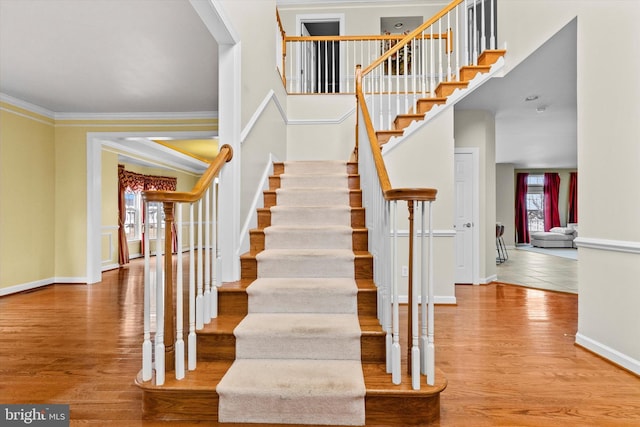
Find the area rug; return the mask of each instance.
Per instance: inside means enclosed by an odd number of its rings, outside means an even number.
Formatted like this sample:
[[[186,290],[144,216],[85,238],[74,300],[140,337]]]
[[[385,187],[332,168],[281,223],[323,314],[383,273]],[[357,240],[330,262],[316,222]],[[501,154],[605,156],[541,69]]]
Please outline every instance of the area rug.
[[[229,423],[271,423],[278,424],[365,425],[364,403],[365,389],[361,363],[360,344],[361,331],[357,314],[357,287],[354,277],[354,258],[350,217],[348,179],[345,162],[287,162],[276,195],[277,206],[271,208],[272,226],[265,228],[265,250],[257,254],[258,277],[247,289],[249,301],[248,314],[233,331],[236,338],[236,360],[216,388],[219,396],[218,421]]]
[[[578,251],[574,248],[542,248],[536,247],[529,245],[520,245],[522,246],[517,246],[517,250],[521,250],[554,256],[570,259],[577,260]]]

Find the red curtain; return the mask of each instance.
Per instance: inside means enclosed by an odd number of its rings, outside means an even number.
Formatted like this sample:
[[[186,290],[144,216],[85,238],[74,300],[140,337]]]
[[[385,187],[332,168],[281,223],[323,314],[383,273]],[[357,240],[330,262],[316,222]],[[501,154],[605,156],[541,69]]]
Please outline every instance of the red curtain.
[[[119,264],[124,265],[129,263],[129,252],[127,243],[126,232],[124,225],[126,216],[125,193],[128,190],[135,192],[143,190],[144,184],[143,175],[130,172],[125,170],[123,165],[118,165],[119,192],[118,197],[119,223],[118,241],[119,249]]]
[[[558,207],[558,203],[560,183],[560,178],[558,173],[544,173],[544,230],[548,231],[552,228],[561,226]]]
[[[527,202],[527,197],[528,185],[527,181],[528,177],[528,173],[518,173],[517,175],[515,205],[515,217],[516,239],[516,243],[530,243],[528,225]]]
[[[568,202],[568,223],[578,223],[578,215],[577,192],[578,194],[577,188],[578,184],[577,179],[577,172],[571,172],[570,175],[569,189]]]

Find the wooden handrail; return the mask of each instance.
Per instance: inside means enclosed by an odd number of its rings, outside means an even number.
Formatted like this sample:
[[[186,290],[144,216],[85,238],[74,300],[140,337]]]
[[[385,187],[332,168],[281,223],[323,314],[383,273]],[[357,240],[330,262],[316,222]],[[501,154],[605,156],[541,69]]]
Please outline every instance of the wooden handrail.
[[[403,40],[406,36],[403,34],[387,34],[383,35],[363,35],[341,36],[286,36],[284,37],[286,41],[296,42],[305,41],[394,41]],[[429,39],[446,39],[450,36],[450,32],[445,32],[441,34],[434,34],[433,37],[429,34],[424,34],[416,38]]]
[[[364,124],[366,128],[370,145],[380,184],[383,194],[392,189],[391,185],[378,142],[377,138],[364,97],[362,90],[362,70],[360,64],[356,68],[356,93],[357,103],[363,112]],[[355,152],[358,152],[357,146]]]
[[[455,0],[434,16],[404,37],[401,41],[396,44],[368,66],[362,73],[363,76],[367,74],[380,65],[390,57],[397,52],[413,39],[419,36],[422,32],[460,4],[461,4],[463,0]]]
[[[233,156],[233,148],[229,145],[225,144],[220,149],[218,154],[200,178],[191,191],[187,192],[164,191],[156,190],[151,190],[143,191],[143,199],[148,202],[168,202],[191,203],[201,199],[204,193],[214,179],[219,173],[224,164],[230,161]]]

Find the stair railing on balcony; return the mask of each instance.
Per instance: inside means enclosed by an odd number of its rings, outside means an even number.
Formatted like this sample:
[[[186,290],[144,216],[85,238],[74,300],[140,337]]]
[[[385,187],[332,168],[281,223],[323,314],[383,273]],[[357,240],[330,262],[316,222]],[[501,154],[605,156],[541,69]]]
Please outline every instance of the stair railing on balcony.
[[[435,385],[434,302],[433,279],[433,250],[432,203],[436,198],[437,190],[430,188],[392,188],[361,86],[361,68],[356,68],[356,95],[358,106],[356,153],[363,195],[363,201],[367,214],[367,227],[369,231],[369,249],[374,258],[374,280],[378,288],[378,317],[386,334],[386,350],[387,372],[392,374],[392,382],[398,385],[401,381],[401,345],[399,317],[398,264],[397,249],[398,241],[397,201],[406,201],[409,212],[409,257],[408,304],[407,369],[411,375],[412,389],[420,389],[420,373],[426,375],[428,385]],[[421,232],[417,233],[414,226],[414,204],[418,205],[421,222]],[[425,228],[425,203],[428,203],[428,229]],[[419,233],[420,251],[413,250]],[[428,236],[428,249],[424,245],[425,236]],[[420,281],[414,279],[420,271]],[[420,322],[419,313],[423,316]]]
[[[495,33],[495,0],[455,0],[387,50],[363,70],[363,92],[367,97],[375,130],[394,129],[393,121],[398,114],[417,112],[417,100],[423,98],[437,98],[442,96],[437,89],[442,84],[461,81],[460,70],[465,66],[474,66],[478,64],[478,57],[484,50],[495,49],[496,40]]]
[[[219,285],[218,226],[217,192],[219,184],[217,178],[224,165],[232,159],[233,151],[229,145],[223,145],[218,154],[190,192],[158,191],[144,191],[144,313],[142,371],[142,381],[150,381],[155,371],[155,385],[164,385],[166,371],[175,371],[176,380],[185,377],[184,311],[183,262],[183,208],[189,208],[189,249],[186,255],[189,269],[188,308],[187,370],[196,370],[196,332],[217,316],[217,289]],[[149,212],[157,212],[153,219],[156,232],[155,241],[155,270],[151,269],[150,229],[151,225]],[[176,263],[176,275],[172,270]],[[164,237],[160,231],[164,228]],[[174,244],[176,254],[174,259]]]
[[[391,121],[398,113],[407,113],[419,98],[435,97],[435,89],[441,82],[459,80],[459,71],[462,66],[477,65],[479,55],[486,49],[496,49],[495,21],[496,11],[496,0],[455,0],[436,15],[408,34],[359,35],[339,36],[287,36],[277,13],[278,54],[281,58],[278,65],[286,90],[291,94],[355,93],[355,75],[352,70],[359,64],[372,64],[364,72],[363,89],[366,94],[375,94],[380,99],[371,105],[372,118],[377,129],[391,129]]]

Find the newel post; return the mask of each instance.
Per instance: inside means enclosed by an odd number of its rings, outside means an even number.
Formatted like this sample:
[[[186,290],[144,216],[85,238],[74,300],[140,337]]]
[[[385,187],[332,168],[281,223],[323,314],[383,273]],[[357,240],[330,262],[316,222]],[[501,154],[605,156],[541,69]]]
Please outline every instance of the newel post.
[[[409,244],[408,267],[408,323],[407,346],[407,359],[408,363],[407,366],[409,375],[411,374],[412,368],[412,351],[413,329],[413,297],[414,299],[413,290],[413,254],[414,250],[413,246],[414,242],[414,204],[413,200],[407,200],[407,205],[409,213],[408,219],[409,223]]]
[[[172,233],[174,221],[174,202],[163,202],[165,225],[164,248],[164,299],[165,303],[164,314],[164,331],[165,353],[165,364],[166,370],[171,371],[175,369],[174,343],[175,331],[174,321],[175,317],[173,298],[173,280],[172,263],[173,265],[172,253],[173,249],[172,244]]]

